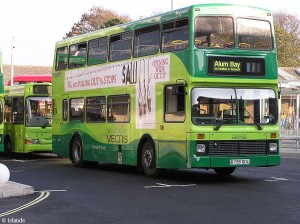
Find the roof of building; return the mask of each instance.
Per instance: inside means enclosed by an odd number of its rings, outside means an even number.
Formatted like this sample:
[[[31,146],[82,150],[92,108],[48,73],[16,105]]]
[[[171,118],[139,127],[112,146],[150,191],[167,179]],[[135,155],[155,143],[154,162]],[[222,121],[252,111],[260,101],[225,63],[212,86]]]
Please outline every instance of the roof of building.
[[[18,65],[14,65],[14,76],[25,75],[52,75],[52,67],[50,66],[34,66]],[[11,65],[4,65],[4,83],[6,84],[11,78]]]
[[[300,81],[300,68],[292,67],[279,67],[278,70],[278,77],[280,81],[296,81]]]

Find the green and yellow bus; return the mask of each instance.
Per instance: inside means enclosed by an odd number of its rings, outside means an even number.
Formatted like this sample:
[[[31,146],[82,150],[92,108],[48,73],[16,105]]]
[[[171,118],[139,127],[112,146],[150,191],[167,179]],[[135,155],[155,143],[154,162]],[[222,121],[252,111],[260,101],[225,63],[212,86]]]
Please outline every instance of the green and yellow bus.
[[[3,96],[4,91],[4,87],[3,72],[2,54],[2,50],[0,47],[0,152],[3,152],[4,150],[3,141],[4,123],[4,104],[4,94]]]
[[[88,162],[98,162],[131,165],[140,168],[147,176],[156,176],[161,169],[178,169],[193,168],[214,169],[217,174],[229,175],[238,167],[262,167],[279,165],[278,84],[276,50],[272,15],[270,11],[256,7],[227,4],[199,4],[151,17],[56,42],[53,69],[53,153],[70,158],[75,166],[83,166]]]
[[[17,153],[52,152],[52,83],[26,83],[28,84],[9,86],[5,86],[4,93],[5,104],[4,113],[5,126],[4,143],[4,151],[7,155],[11,155]]]

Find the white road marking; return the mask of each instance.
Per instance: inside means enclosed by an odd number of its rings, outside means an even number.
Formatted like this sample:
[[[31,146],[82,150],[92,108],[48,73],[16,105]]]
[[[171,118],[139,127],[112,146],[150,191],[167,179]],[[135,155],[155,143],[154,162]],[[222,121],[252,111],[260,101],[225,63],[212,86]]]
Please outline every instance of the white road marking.
[[[0,214],[0,217],[3,217],[20,211],[30,207],[44,200],[50,196],[50,192],[41,192],[39,197],[38,197],[34,200],[26,204],[15,209],[13,209],[11,210]]]
[[[275,177],[271,177],[271,179],[267,179],[263,181],[270,182],[282,181],[286,181],[290,180],[286,178]]]
[[[187,187],[196,186],[196,184],[179,185],[172,185],[160,183],[155,183],[158,185],[150,186],[146,186],[143,188],[160,188],[175,187]]]

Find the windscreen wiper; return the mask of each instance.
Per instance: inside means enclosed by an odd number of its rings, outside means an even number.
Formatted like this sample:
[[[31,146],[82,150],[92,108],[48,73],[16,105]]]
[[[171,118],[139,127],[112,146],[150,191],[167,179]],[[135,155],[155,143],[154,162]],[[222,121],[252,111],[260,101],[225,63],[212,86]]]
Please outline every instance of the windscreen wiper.
[[[49,123],[50,123],[49,120],[45,120],[47,121],[44,123],[45,124],[41,126],[42,129],[46,128]]]
[[[219,119],[217,124],[213,129],[217,131],[218,130],[219,130],[223,123],[223,119]]]
[[[255,125],[256,125],[258,130],[262,130],[262,126],[256,122],[254,118],[246,108],[242,105],[242,107],[244,110],[252,120]],[[242,101],[242,98],[241,99]]]

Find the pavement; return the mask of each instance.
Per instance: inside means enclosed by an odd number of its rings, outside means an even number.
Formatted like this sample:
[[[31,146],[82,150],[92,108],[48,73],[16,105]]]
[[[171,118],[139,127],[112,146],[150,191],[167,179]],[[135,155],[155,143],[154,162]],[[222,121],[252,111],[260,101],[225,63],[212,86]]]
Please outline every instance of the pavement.
[[[18,183],[11,181],[9,181],[5,184],[0,185],[0,199],[3,198],[8,197],[21,196],[31,194],[35,192],[33,187],[31,186]],[[300,144],[295,141],[281,141],[280,153],[282,158],[289,158],[291,157],[296,158],[300,158]]]
[[[22,184],[15,182],[9,181],[5,184],[1,184],[0,187],[0,199],[3,198],[8,197],[21,196],[30,194],[34,193],[34,188],[31,186]]]

